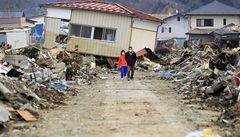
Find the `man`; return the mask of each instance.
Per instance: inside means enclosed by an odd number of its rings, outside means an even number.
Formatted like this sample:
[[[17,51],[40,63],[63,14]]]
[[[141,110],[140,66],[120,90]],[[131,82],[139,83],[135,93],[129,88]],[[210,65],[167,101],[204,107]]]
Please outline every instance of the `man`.
[[[128,72],[128,77],[127,75],[128,79],[128,80],[133,79],[134,75],[135,65],[137,58],[136,53],[132,50],[134,49],[130,46],[127,53],[125,55],[125,59],[127,62],[129,71]]]

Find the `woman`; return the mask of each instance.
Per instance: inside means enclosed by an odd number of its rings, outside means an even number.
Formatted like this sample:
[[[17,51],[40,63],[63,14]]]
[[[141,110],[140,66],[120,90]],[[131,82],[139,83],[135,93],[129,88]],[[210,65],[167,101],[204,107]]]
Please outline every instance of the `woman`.
[[[122,49],[121,54],[119,58],[118,65],[118,69],[120,69],[121,75],[121,80],[123,80],[126,76],[128,72],[128,67],[127,63],[125,59],[125,51],[123,50]]]

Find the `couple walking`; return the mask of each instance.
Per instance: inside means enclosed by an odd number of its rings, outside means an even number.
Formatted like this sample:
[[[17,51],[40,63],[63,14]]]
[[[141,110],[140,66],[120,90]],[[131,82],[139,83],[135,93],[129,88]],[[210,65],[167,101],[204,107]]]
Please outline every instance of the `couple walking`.
[[[128,50],[129,51],[125,53],[124,49],[123,51],[122,49],[121,54],[119,58],[118,65],[118,69],[120,69],[121,75],[121,80],[123,80],[127,75],[128,80],[133,79],[134,73],[135,65],[137,58],[136,53],[134,52],[132,47],[130,46]]]

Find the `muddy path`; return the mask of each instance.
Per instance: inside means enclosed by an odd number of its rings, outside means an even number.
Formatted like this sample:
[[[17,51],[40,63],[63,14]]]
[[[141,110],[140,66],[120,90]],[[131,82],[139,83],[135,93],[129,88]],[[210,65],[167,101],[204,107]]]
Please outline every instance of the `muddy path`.
[[[16,130],[11,133],[14,136],[35,137],[182,137],[191,131],[211,126],[212,121],[216,120],[219,114],[214,112],[201,110],[200,106],[188,104],[188,105],[184,104],[177,93],[172,90],[172,86],[169,82],[148,78],[143,78],[147,75],[138,73],[133,81],[122,81],[110,74],[108,81],[99,81],[90,87],[79,87],[79,95],[68,100],[66,105],[56,109],[43,112],[39,121],[35,123],[31,123],[29,129],[24,131],[18,132]]]

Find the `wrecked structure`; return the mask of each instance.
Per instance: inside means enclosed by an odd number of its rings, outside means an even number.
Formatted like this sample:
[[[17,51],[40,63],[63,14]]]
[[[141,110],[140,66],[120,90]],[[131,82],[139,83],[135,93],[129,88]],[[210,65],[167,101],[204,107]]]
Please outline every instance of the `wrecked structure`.
[[[12,128],[7,124],[11,121],[34,121],[38,120],[40,110],[45,109],[54,108],[60,105],[64,104],[63,100],[70,96],[77,95],[76,87],[79,85],[90,85],[97,79],[107,79],[107,77],[100,76],[101,74],[105,75],[111,72],[109,69],[97,66],[95,62],[97,62],[93,56],[82,56],[80,53],[68,52],[64,49],[60,48],[54,48],[50,49],[40,48],[36,46],[23,47],[25,48],[14,49],[3,47],[0,48],[0,130],[10,128]],[[3,131],[0,136],[6,134]]]
[[[190,31],[187,33],[189,36],[189,41],[193,41],[200,40],[202,44],[206,44],[208,42],[212,42],[214,41],[211,35],[210,35],[213,30],[222,28],[223,27],[232,23],[235,24],[240,24],[240,10],[222,3],[218,1],[214,1],[210,3],[192,11],[186,14],[189,16]]]
[[[155,46],[158,26],[161,24],[161,20],[152,16],[136,10],[114,3],[99,1],[82,1],[78,2],[52,3],[43,4],[42,7],[47,8],[46,27],[45,37],[46,37],[45,43],[45,47],[50,48],[54,47],[56,42],[58,43],[57,37],[63,37],[60,39],[67,39],[66,45],[68,51],[77,51],[81,53],[101,56],[114,57],[118,57],[121,50],[123,49],[127,49],[130,45],[137,51],[145,47],[149,47],[153,50]],[[66,34],[60,34],[62,28],[61,26],[65,23],[69,23]]]
[[[152,60],[145,57],[140,61],[138,66],[140,70],[157,72],[155,76],[164,80],[168,80],[174,83],[176,92],[182,95],[184,100],[189,104],[196,103],[201,105],[201,109],[212,109],[210,110],[221,112],[222,114],[216,122],[224,130],[229,130],[232,136],[239,136],[240,118],[240,93],[239,68],[240,52],[239,43],[231,43],[231,46],[227,45],[222,45],[217,42],[210,42],[205,44],[199,43],[191,44],[187,49],[176,49],[176,47],[171,46],[169,50],[168,49],[169,54],[160,56],[160,59],[156,60]],[[238,25],[232,25],[215,31],[215,35],[219,35],[220,40],[230,40],[239,41],[239,29]]]
[[[222,28],[214,30],[212,33],[212,34],[215,38],[215,40],[219,45],[221,47],[228,47],[235,48],[240,46],[240,39],[239,41],[240,33],[240,24],[236,25],[232,23]]]
[[[210,42],[215,42],[218,46],[223,48],[228,47],[235,48],[239,46],[239,24],[236,24],[232,23],[230,24],[225,26],[221,28],[215,29],[196,29],[192,30],[187,33],[189,36],[189,40],[188,44],[191,45],[199,45],[203,44],[203,45]]]

